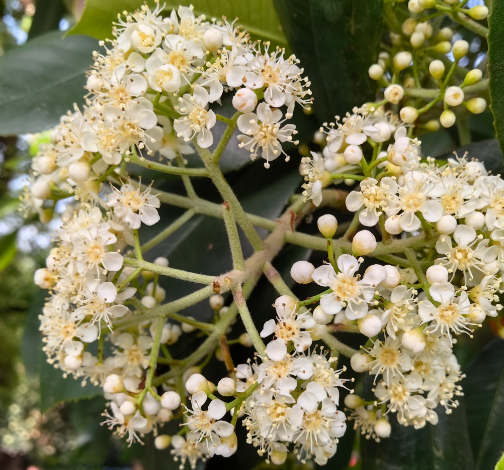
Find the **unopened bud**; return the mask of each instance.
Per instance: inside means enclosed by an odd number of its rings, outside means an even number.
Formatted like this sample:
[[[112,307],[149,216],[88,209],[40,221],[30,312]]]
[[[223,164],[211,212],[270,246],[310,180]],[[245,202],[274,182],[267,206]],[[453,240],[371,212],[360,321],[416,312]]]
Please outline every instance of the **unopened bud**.
[[[460,60],[462,58],[467,54],[469,49],[469,45],[467,41],[463,40],[457,40],[453,45],[452,51],[454,56],[456,60]]]
[[[41,174],[48,175],[54,172],[57,168],[56,159],[52,156],[40,156],[36,161],[36,168]]]
[[[453,35],[453,31],[452,29],[448,27],[443,27],[439,32],[437,37],[439,41],[449,41],[452,39]]]
[[[326,214],[319,217],[317,223],[318,228],[322,235],[328,239],[332,239],[336,232],[338,225],[336,217],[331,214]]]
[[[390,436],[391,432],[391,426],[387,419],[386,418],[382,418],[377,420],[374,426],[374,430],[377,436],[381,438],[387,438]]]
[[[418,117],[418,112],[416,108],[409,106],[405,106],[407,107],[403,107],[400,111],[400,115],[401,119],[404,123],[411,123],[415,122]]]
[[[459,87],[455,86],[452,86],[447,88],[444,96],[444,102],[449,106],[457,106],[461,104],[463,102],[464,98],[464,94],[463,90]]]
[[[203,38],[203,42],[205,46],[208,51],[213,53],[217,51],[223,44],[223,35],[218,29],[211,27],[204,33]]]
[[[403,51],[396,54],[393,59],[394,66],[396,70],[401,71],[408,67],[411,63],[412,61],[412,57],[411,53],[406,51]]]
[[[285,462],[287,458],[288,453],[287,450],[280,449],[274,448],[271,453],[271,462],[275,465],[283,465]]]
[[[161,397],[161,406],[166,409],[172,411],[176,409],[180,406],[181,402],[181,399],[180,394],[174,391],[166,391]]]
[[[144,296],[141,300],[141,302],[146,308],[150,309],[155,307],[157,302],[155,298],[153,296],[147,295],[148,296]]]
[[[462,86],[468,86],[473,85],[477,83],[481,80],[483,75],[481,70],[477,69],[473,69],[467,73],[464,79]]]
[[[385,89],[384,94],[385,99],[391,103],[396,104],[400,102],[404,95],[404,90],[400,85],[394,84],[389,86]]]
[[[167,435],[158,435],[154,440],[154,444],[157,450],[164,450],[168,448],[170,446],[171,442],[171,436]]]
[[[312,282],[312,275],[315,269],[315,267],[310,262],[306,261],[296,261],[293,265],[290,271],[291,276],[293,280],[299,284],[307,284]]]
[[[434,7],[435,5],[435,0],[417,0],[419,5],[424,9],[429,9]]]
[[[489,12],[488,8],[484,5],[478,5],[469,9],[468,14],[469,16],[475,20],[483,20],[487,18],[489,13]]]
[[[413,48],[417,48],[421,47],[424,44],[425,40],[425,35],[421,32],[416,31],[411,35],[410,42]]]
[[[356,372],[360,373],[369,370],[371,361],[373,360],[367,353],[356,353],[352,356],[350,361],[352,369]]]
[[[446,216],[442,216],[440,220],[436,223],[436,228],[439,233],[446,235],[452,234],[455,230],[457,226],[457,220],[451,215],[444,215]]]
[[[433,60],[429,65],[429,72],[434,78],[438,80],[442,78],[444,74],[445,70],[445,66],[443,62],[439,60]]]
[[[444,266],[440,265],[433,265],[428,268],[426,272],[426,276],[427,280],[430,285],[437,283],[443,283],[448,281],[448,275],[449,275],[448,271]]]
[[[247,347],[252,347],[253,345],[252,341],[248,333],[242,333],[239,338],[239,342],[242,346]]]
[[[102,79],[96,75],[90,75],[87,80],[87,82],[86,86],[89,92],[93,93],[100,92],[102,89],[104,84]]]
[[[434,46],[434,50],[442,54],[448,54],[452,49],[451,43],[448,41],[441,41]]]
[[[181,326],[182,331],[185,333],[190,333],[194,331],[195,331],[196,327],[188,323],[182,323]],[[189,316],[186,318],[193,320],[194,320],[194,317]]]
[[[440,116],[440,122],[443,127],[447,128],[451,127],[455,124],[456,120],[456,115],[451,110],[447,109],[442,112]]]
[[[389,265],[385,265],[384,267],[386,271],[387,275],[386,279],[380,283],[380,286],[385,287],[390,289],[394,288],[399,284],[400,280],[400,274],[398,270],[395,266]]]
[[[168,267],[169,265],[169,260],[165,257],[159,257],[154,260],[154,264],[164,267]]]
[[[252,90],[246,87],[238,90],[235,94],[232,100],[232,104],[235,109],[243,113],[248,113],[253,111],[257,105],[258,100],[256,93]]]
[[[429,38],[432,36],[433,30],[431,24],[427,21],[424,22],[420,23],[415,27],[415,32],[420,32],[424,34],[425,38]],[[427,0],[430,1],[432,0]]]
[[[106,393],[114,394],[123,392],[124,390],[124,385],[122,380],[120,376],[116,374],[112,374],[108,376],[107,376],[104,383],[103,388]]]
[[[368,337],[372,337],[377,336],[380,332],[382,328],[382,323],[379,317],[373,314],[369,314],[362,318],[357,320],[357,324],[361,333]]]
[[[55,285],[56,280],[52,273],[46,268],[41,268],[35,271],[34,278],[34,283],[40,287],[44,289],[49,289]]]
[[[402,24],[402,32],[408,37],[412,35],[419,21],[413,18],[407,18]]]
[[[64,364],[66,368],[70,370],[74,370],[79,369],[82,365],[83,361],[83,357],[79,355],[80,356],[66,356],[64,360]]]
[[[473,302],[470,306],[470,310],[467,316],[471,323],[477,324],[477,325],[482,323],[485,319],[486,317],[486,313],[484,309],[478,304]]]
[[[370,231],[366,230],[360,230],[354,237],[352,241],[352,251],[355,256],[360,256],[365,255],[371,253],[375,250],[377,246],[377,242],[375,237]]]
[[[424,128],[430,132],[435,132],[439,130],[440,126],[440,124],[438,120],[432,119],[434,120],[429,120],[426,124],[425,122]]]
[[[402,338],[402,343],[404,347],[410,350],[414,353],[417,354],[421,352],[425,349],[426,343],[425,336],[421,328],[416,328],[409,331],[404,331]]]
[[[91,167],[88,162],[79,161],[71,164],[68,169],[69,175],[71,179],[77,183],[81,183],[89,179],[91,172]]]
[[[465,225],[466,225],[476,230],[480,230],[485,224],[485,215],[480,212],[475,211],[465,217]]]
[[[313,314],[313,318],[317,324],[322,325],[326,325],[332,321],[334,317],[334,315],[330,314],[328,314],[324,311],[320,305],[314,309]]]
[[[344,152],[344,157],[347,163],[351,164],[355,164],[359,163],[362,159],[363,154],[362,149],[357,145],[353,145],[353,144],[347,146]]]
[[[364,405],[364,401],[359,395],[350,393],[351,394],[346,395],[344,401],[345,406],[351,409],[354,409],[360,407]]]
[[[186,389],[189,393],[194,394],[199,393],[197,392],[203,391],[207,392],[209,390],[208,385],[208,381],[203,375],[199,374],[193,374],[187,379],[186,384]]]
[[[48,199],[51,195],[51,189],[49,184],[45,181],[39,178],[31,187],[31,193],[35,198],[42,199]]]
[[[276,299],[274,305],[277,312],[280,317],[288,317],[292,312],[296,310],[297,305],[297,301],[293,297],[286,295],[282,295]]]
[[[157,416],[158,420],[163,423],[165,423],[170,422],[173,418],[173,412],[167,409],[163,408],[161,408],[158,413]]]
[[[221,309],[224,305],[224,297],[218,294],[214,294],[216,295],[212,295],[209,299],[209,303],[212,310],[217,311]]]
[[[371,65],[368,71],[370,78],[374,80],[378,80],[382,78],[384,72],[383,68],[379,65],[378,64],[374,64],[372,65]]]
[[[401,233],[403,231],[400,225],[400,219],[401,218],[392,216],[392,217],[387,218],[385,222],[385,229],[389,234],[393,235],[397,235]]]
[[[419,4],[418,0],[409,0],[408,4],[408,8],[411,13],[420,13],[424,10],[423,9]]]
[[[235,393],[236,389],[236,383],[233,379],[229,377],[225,377],[220,380],[217,385],[217,389],[218,393],[222,396],[231,396]]]
[[[487,103],[485,99],[480,97],[476,97],[469,100],[465,103],[466,108],[472,113],[475,114],[479,114],[483,113],[486,109],[487,105]]]
[[[126,400],[128,401],[123,402],[121,406],[120,405],[120,410],[122,414],[127,416],[132,415],[136,412],[136,406],[132,401]]]

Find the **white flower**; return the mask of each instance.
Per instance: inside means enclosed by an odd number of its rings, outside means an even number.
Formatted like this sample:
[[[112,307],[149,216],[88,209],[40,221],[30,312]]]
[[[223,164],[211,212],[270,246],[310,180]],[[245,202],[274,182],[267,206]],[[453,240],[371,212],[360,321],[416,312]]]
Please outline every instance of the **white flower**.
[[[438,263],[446,267],[450,273],[454,276],[457,270],[463,271],[465,282],[468,280],[473,280],[478,271],[484,274],[491,274],[488,270],[489,264],[496,260],[499,250],[497,246],[488,246],[489,240],[477,235],[476,231],[472,228],[465,225],[459,225],[455,230],[453,236],[458,245],[453,248],[450,236],[442,235],[436,243],[436,248],[437,252],[445,256],[439,259]]]
[[[328,360],[325,355],[321,354],[312,353],[309,357],[313,364],[313,375],[311,379],[306,385],[306,391],[312,393],[317,399],[320,402],[327,398],[333,403],[337,405],[339,404],[339,391],[338,387],[344,387],[344,383],[348,381],[348,379],[341,379],[339,375],[347,369],[343,368],[338,370],[333,367],[333,363],[337,362],[337,358],[331,357]]]
[[[366,226],[371,227],[376,225],[382,212],[393,214],[398,205],[398,199],[396,195],[399,187],[397,183],[391,177],[385,177],[379,182],[373,178],[368,178],[360,183],[360,187],[361,191],[353,191],[347,196],[346,203],[347,209],[352,212],[356,212],[364,205],[364,209],[359,214],[359,221]]]
[[[153,57],[160,58],[164,63],[169,64],[175,67],[183,74],[187,74],[195,72],[194,66],[204,55],[204,53],[202,45],[178,35],[167,35],[164,42],[165,51],[157,49],[147,61],[146,65]]]
[[[264,103],[260,103],[257,108],[257,114],[253,113],[248,113],[241,115],[238,119],[237,123],[239,130],[245,134],[237,137],[240,142],[239,147],[244,148],[250,151],[252,160],[260,154],[266,160],[265,167],[269,169],[269,162],[274,160],[282,154],[286,154],[286,161],[290,160],[287,154],[283,151],[281,143],[285,142],[292,141],[292,135],[297,133],[293,124],[288,124],[283,127],[280,125],[286,120],[281,120],[282,116],[282,112],[278,109],[272,110],[268,104]]]
[[[467,183],[468,178],[462,175],[455,175],[451,174],[443,175],[438,180],[439,184],[443,187],[444,193],[440,196],[439,200],[443,208],[443,215],[454,215],[458,218],[464,218],[475,210],[478,205],[478,197],[480,190]]]
[[[368,309],[368,304],[373,299],[375,288],[378,283],[374,284],[373,280],[366,276],[360,280],[354,275],[359,268],[359,263],[356,258],[350,255],[345,254],[338,257],[337,264],[340,271],[337,275],[331,265],[325,265],[315,269],[312,278],[318,285],[331,288],[333,292],[322,296],[320,304],[325,312],[329,314],[335,314],[346,308],[345,313],[348,319],[354,320],[366,316]]]
[[[390,298],[390,302],[386,302],[385,306],[386,308],[381,317],[382,322],[386,327],[387,334],[394,339],[396,338],[396,332],[399,330],[407,331],[413,328],[419,324],[415,295],[416,291],[407,288],[407,286],[399,285],[392,292]]]
[[[474,181],[474,186],[480,190],[478,208],[486,211],[485,218],[485,222],[488,228],[491,230],[495,228],[504,228],[504,180],[498,176],[481,176]]]
[[[114,363],[117,368],[121,368],[124,375],[138,377],[142,377],[144,370],[149,366],[149,352],[152,347],[152,338],[145,335],[141,335],[136,337],[129,333],[123,333],[113,338],[113,344],[122,350],[114,350]]]
[[[110,415],[107,410],[103,415],[107,418],[103,424],[107,425],[110,430],[117,426],[116,432],[121,438],[128,434],[127,441],[129,446],[136,442],[142,442],[140,438],[138,437],[137,432],[141,432],[148,427],[148,422],[138,411],[132,416],[126,416],[122,414],[118,406],[115,402],[111,402],[111,407],[113,415]]]
[[[494,306],[493,302],[499,302],[499,297],[496,292],[502,293],[501,287],[502,279],[493,275],[488,275],[483,278],[479,284],[472,288],[469,294],[469,298],[474,302],[480,305],[485,312],[485,314],[492,317],[496,317],[499,311],[502,307],[498,304]]]
[[[186,94],[179,99],[180,105],[176,107],[182,117],[174,121],[174,127],[178,137],[183,137],[184,141],[188,142],[195,137],[198,144],[201,148],[207,148],[211,146],[213,142],[213,136],[210,130],[216,124],[216,117],[214,111],[206,109],[209,101],[209,97],[208,92],[202,87],[195,85],[193,95]]]
[[[206,461],[205,456],[207,452],[207,446],[202,442],[197,442],[195,434],[189,433],[186,440],[183,436],[177,435],[172,436],[171,442],[172,448],[171,453],[174,457],[175,462],[180,460],[180,469],[184,469],[186,461],[188,461],[191,469],[195,469],[198,460]]]
[[[392,163],[403,168],[403,170],[411,170],[418,167],[418,160],[420,160],[418,149],[419,143],[416,139],[412,141],[407,135],[406,128],[401,126],[397,130],[394,135],[395,139],[395,143],[390,145],[388,149],[388,160]]]
[[[456,334],[467,333],[471,331],[467,325],[470,324],[466,316],[470,313],[470,302],[467,294],[464,290],[457,296],[453,285],[449,282],[433,284],[430,288],[429,291],[434,301],[439,302],[440,305],[435,306],[428,300],[420,301],[418,305],[419,315],[423,324],[427,323],[426,332],[439,332],[451,338],[452,333]]]
[[[234,426],[227,422],[220,419],[226,414],[226,407],[224,402],[218,399],[211,400],[206,412],[202,408],[207,400],[207,395],[203,390],[191,396],[192,410],[186,409],[187,422],[185,423],[193,433],[197,435],[197,443],[204,439],[208,439],[214,446],[218,446],[220,442],[219,436],[224,437],[230,436],[234,431]]]
[[[301,174],[304,176],[305,182],[301,187],[304,189],[303,194],[305,201],[311,200],[315,206],[319,206],[322,201],[322,190],[324,186],[328,184],[330,180],[326,180],[326,174],[328,178],[329,176],[326,171],[324,158],[316,152],[311,152],[312,158],[306,157],[302,159],[302,165]]]
[[[120,190],[111,185],[113,193],[107,196],[108,198],[107,207],[114,207],[114,213],[121,219],[128,223],[131,229],[136,229],[140,228],[141,222],[149,226],[153,225],[159,221],[160,217],[156,209],[160,207],[160,202],[158,198],[150,194],[151,190],[150,185],[146,190],[142,192],[140,186],[136,187],[131,184],[123,184]]]
[[[385,381],[388,383],[397,376],[403,377],[403,373],[411,370],[413,366],[410,358],[407,353],[403,352],[401,348],[401,342],[398,338],[394,339],[390,338],[386,338],[383,342],[379,341],[375,341],[372,348],[369,350],[369,354],[373,357],[373,361],[370,364],[370,374],[375,376],[375,383],[379,374],[383,375]]]
[[[165,91],[173,94],[179,90],[181,83],[181,78],[179,70],[171,64],[164,64],[162,60],[155,56],[152,56],[146,63],[149,85],[155,90],[159,92]]]

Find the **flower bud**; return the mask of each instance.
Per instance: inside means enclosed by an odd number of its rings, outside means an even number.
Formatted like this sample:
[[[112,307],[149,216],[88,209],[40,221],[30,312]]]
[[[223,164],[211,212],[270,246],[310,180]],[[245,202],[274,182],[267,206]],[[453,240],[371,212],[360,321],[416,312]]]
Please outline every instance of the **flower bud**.
[[[154,260],[154,264],[159,265],[157,266],[167,267],[169,266],[169,262],[167,258],[165,257],[159,257]]]
[[[442,54],[447,54],[452,50],[452,46],[450,42],[448,41],[443,41],[438,43],[434,46],[434,50]]]
[[[326,325],[322,325],[318,323],[316,323],[314,327],[309,330],[310,335],[313,341],[317,341],[321,339],[327,333],[327,329]]]
[[[439,60],[433,60],[429,65],[429,72],[434,78],[438,80],[442,78],[444,74],[445,70],[445,66],[443,62]]]
[[[235,109],[243,113],[248,113],[253,111],[257,105],[258,100],[256,93],[252,90],[248,88],[244,87],[239,89],[235,94],[232,100],[232,104]]]
[[[413,48],[417,48],[421,47],[424,44],[425,40],[425,35],[421,32],[416,31],[411,35],[410,42]]]
[[[242,333],[239,338],[239,342],[242,346],[247,347],[252,347],[253,345],[252,341],[248,333]]]
[[[392,32],[390,32],[390,38],[392,45],[398,47],[402,45],[402,39],[400,34],[396,34]]]
[[[467,316],[471,323],[477,324],[478,325],[482,323],[485,319],[486,317],[486,313],[484,309],[478,304],[473,302],[470,306],[470,310]]]
[[[437,283],[443,283],[448,281],[448,275],[449,275],[448,271],[444,266],[440,265],[433,265],[428,268],[426,272],[426,276],[427,280],[430,285]]]
[[[374,64],[372,65],[371,65],[368,71],[369,77],[374,80],[380,80],[382,77],[384,72],[383,68],[379,65],[378,64]]]
[[[322,325],[326,325],[332,321],[334,317],[334,315],[329,314],[325,313],[321,306],[319,305],[314,309],[313,314],[313,318],[317,324]]]
[[[476,97],[467,101],[465,105],[468,110],[472,113],[475,114],[479,114],[483,113],[486,109],[487,105],[487,103],[485,99],[480,97]]]
[[[82,183],[90,178],[91,171],[91,167],[88,162],[78,161],[71,164],[68,169],[69,175],[71,179],[77,183]]]
[[[390,103],[395,104],[399,103],[401,99],[402,99],[404,95],[404,91],[402,87],[400,85],[394,84],[387,87],[384,92],[384,96]]]
[[[378,420],[377,420],[375,424],[374,425],[374,430],[377,436],[381,438],[387,438],[390,436],[391,432],[391,426],[387,419],[386,418],[382,418]]]
[[[319,145],[322,145],[326,143],[326,136],[323,132],[317,131],[314,134],[313,142]]]
[[[181,326],[182,331],[185,333],[191,333],[191,332],[195,331],[196,328],[192,325],[187,323],[182,323]],[[194,317],[188,316],[187,317],[188,319],[195,320]]]
[[[447,235],[452,234],[455,230],[457,226],[457,220],[451,215],[444,215],[446,216],[442,216],[440,220],[436,223],[436,228],[439,233]]]
[[[405,106],[407,107],[403,107],[400,111],[400,115],[401,119],[404,123],[411,123],[415,122],[418,117],[418,112],[416,108],[409,106]]]
[[[368,354],[359,352],[354,354],[351,358],[350,362],[351,366],[354,371],[359,373],[367,371],[370,367],[370,363],[374,360]]]
[[[405,78],[402,83],[403,88],[414,88],[415,86],[415,82],[413,77],[409,76]]]
[[[372,337],[377,336],[380,332],[382,328],[382,323],[379,317],[373,314],[369,314],[362,318],[357,320],[357,324],[361,333],[368,337]]]
[[[280,449],[276,448],[273,449],[271,453],[271,458],[270,456],[271,462],[275,465],[283,465],[285,462],[287,458],[288,453],[286,448],[284,447]]]
[[[238,446],[238,440],[236,434],[233,432],[232,434],[226,437],[220,436],[220,442],[221,442],[216,451],[216,455],[219,455],[227,458],[234,454],[237,450]]]
[[[475,20],[483,20],[487,18],[489,12],[488,8],[484,5],[478,5],[469,9],[468,14],[469,16]]]
[[[377,246],[377,242],[375,237],[370,231],[366,230],[362,230],[355,235],[352,241],[352,251],[355,256],[360,256],[365,255],[371,253],[375,250]]]
[[[207,392],[209,390],[208,385],[207,379],[201,374],[197,373],[192,375],[187,379],[186,384],[186,390],[191,394],[195,394],[201,391]]]
[[[413,18],[407,18],[402,24],[402,32],[408,37],[412,35],[419,21]]]
[[[204,33],[203,38],[203,42],[205,46],[208,51],[213,53],[217,51],[218,49],[222,47],[223,43],[223,35],[218,29],[211,27]]]
[[[141,271],[142,276],[144,279],[145,280],[149,280],[154,279],[155,275],[156,274],[151,271],[150,271],[145,270]],[[134,272],[134,268],[133,270],[128,275],[133,273]],[[123,272],[124,274],[124,269]],[[129,268],[131,268],[130,266]],[[152,289],[151,290],[152,292]]]
[[[459,87],[455,86],[451,86],[446,89],[446,91],[444,97],[444,102],[449,106],[457,106],[459,105],[463,102],[464,98],[464,94],[463,90]]]
[[[317,221],[318,228],[322,235],[328,239],[332,239],[336,232],[338,224],[336,217],[331,214],[326,214],[319,217]]]
[[[438,120],[432,119],[434,120],[429,120],[426,124],[425,122],[424,128],[430,132],[435,132],[439,130],[440,126],[440,124]]]
[[[102,89],[104,84],[102,79],[98,76],[93,74],[88,77],[86,87],[87,88],[89,92],[93,93],[100,92]]]
[[[171,442],[171,436],[167,435],[158,435],[154,440],[154,444],[157,450],[162,450],[166,449],[170,446]]]
[[[111,374],[106,377],[103,387],[105,393],[114,394],[120,393],[124,391],[124,385],[122,380],[120,376],[116,374]]]
[[[423,10],[423,8],[419,5],[418,0],[409,0],[408,4],[408,8],[411,13],[421,13]]]
[[[437,37],[439,41],[449,41],[451,40],[453,36],[453,32],[451,28],[447,27],[443,27],[439,32]]]
[[[315,269],[315,267],[310,262],[306,261],[298,261],[293,264],[290,272],[292,279],[299,284],[308,284],[312,282],[312,275]]]
[[[44,289],[49,289],[54,286],[56,280],[50,271],[46,268],[37,269],[34,275],[34,283],[40,287]]]
[[[46,156],[42,156],[37,158],[36,163],[36,167],[37,169],[41,174],[48,175],[54,172],[57,168],[56,159],[52,156],[48,156],[47,154]]]
[[[121,404],[120,408],[120,412],[124,415],[128,416],[133,415],[136,411],[137,409],[136,404],[129,400],[127,400]]]
[[[363,154],[362,150],[359,145],[355,145],[351,144],[353,145],[348,145],[344,152],[344,157],[346,161],[350,164],[355,164],[359,163],[362,159]]]
[[[51,195],[51,189],[49,184],[45,181],[39,178],[35,182],[31,187],[31,193],[35,198],[42,199],[48,199]]]
[[[417,0],[420,7],[421,7],[424,9],[429,9],[434,7],[435,5],[435,0]]]
[[[235,393],[236,389],[236,383],[233,379],[229,377],[224,377],[226,378],[223,378],[218,382],[217,387],[218,393],[222,396],[231,396]]]
[[[395,288],[399,283],[400,281],[400,274],[398,270],[395,266],[389,265],[385,265],[384,267],[387,273],[387,276],[385,280],[380,283],[380,286],[385,287],[391,289]]]
[[[401,233],[403,231],[400,225],[400,218],[398,217],[390,217],[386,219],[385,224],[385,229],[389,234],[393,235],[397,235]]]
[[[170,422],[173,418],[173,412],[167,409],[163,408],[161,408],[158,413],[157,416],[158,420],[163,423],[165,423]]]
[[[423,33],[425,37],[427,39],[431,37],[433,32],[433,29],[431,25],[428,21],[427,21],[420,23],[415,27],[415,31]]]
[[[485,216],[480,212],[475,211],[465,217],[465,225],[466,225],[476,230],[479,230],[484,226],[485,222]]]
[[[351,393],[347,395],[346,394],[344,401],[345,406],[351,409],[354,409],[360,407],[364,405],[364,400],[358,395]]]
[[[467,41],[463,40],[457,40],[453,45],[452,51],[454,56],[456,60],[460,60],[462,58],[467,54],[469,49],[469,45]]]
[[[412,61],[412,57],[411,53],[406,51],[403,51],[396,54],[393,59],[394,67],[395,67],[397,71],[401,71],[409,67]]]
[[[209,301],[210,307],[215,311],[217,311],[221,309],[224,305],[224,297],[218,294],[217,294],[210,296]]]
[[[455,114],[450,110],[448,109],[444,111],[443,111],[441,115],[440,116],[440,122],[443,127],[447,128],[451,127],[455,124],[456,118]]]
[[[425,349],[426,343],[425,336],[421,328],[416,328],[409,331],[404,331],[402,338],[402,345],[406,348],[412,351],[413,353],[418,354]]]
[[[79,369],[82,365],[83,361],[83,357],[79,355],[80,356],[66,356],[64,360],[64,364],[66,368],[70,370],[74,370]]]
[[[473,85],[479,82],[482,78],[482,71],[478,69],[473,69],[467,73],[464,79],[462,86],[468,86]]]
[[[148,296],[144,296],[141,300],[141,302],[146,308],[150,309],[155,307],[157,302],[155,298],[153,296],[147,295]]]
[[[166,409],[172,411],[176,409],[180,406],[181,402],[181,399],[180,394],[174,391],[166,391],[161,397],[161,406]],[[206,383],[206,378],[205,381]]]

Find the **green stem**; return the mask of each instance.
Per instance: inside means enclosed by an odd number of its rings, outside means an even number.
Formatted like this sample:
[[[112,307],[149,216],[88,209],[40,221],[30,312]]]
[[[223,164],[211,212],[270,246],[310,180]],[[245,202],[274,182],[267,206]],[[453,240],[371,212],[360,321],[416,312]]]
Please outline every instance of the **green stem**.
[[[338,271],[339,272],[336,262],[335,252],[332,239],[327,239],[327,246],[328,258],[331,265],[337,274]]]
[[[233,268],[241,271],[245,271],[245,263],[243,253],[239,236],[237,228],[231,209],[230,205],[225,201],[222,205],[222,209],[223,217],[228,237],[233,263]]]
[[[368,170],[372,170],[373,169],[382,163],[389,161],[387,155],[376,160],[369,165]]]
[[[130,282],[138,277],[138,276],[142,270],[141,268],[137,268],[133,273],[124,280],[121,284],[117,286],[117,291],[119,292]],[[128,263],[124,263],[125,265]]]
[[[331,179],[350,179],[360,181],[362,181],[366,179],[366,176],[357,175],[351,174],[337,173],[333,173],[335,174],[331,174]]]
[[[134,243],[135,255],[137,259],[137,260],[142,261],[143,259],[139,236],[138,229],[134,229],[133,231]]]
[[[224,122],[229,126],[225,131],[219,143],[216,148],[211,157],[211,162],[215,165],[217,165],[223,153],[233,134],[236,127],[238,118],[242,113],[238,111],[230,119],[220,116]],[[218,120],[220,115],[217,115]]]
[[[235,415],[238,415],[239,406],[240,406],[242,402],[246,400],[256,389],[259,385],[257,382],[255,382],[249,386],[241,395],[234,400],[226,404],[226,411],[230,411],[231,409],[235,408]]]
[[[185,174],[184,173],[181,177],[188,196],[192,199],[196,198],[197,196],[189,175]],[[182,158],[178,153],[176,158],[178,166],[178,167],[182,169],[186,169]]]
[[[130,162],[142,167],[165,173],[169,174],[178,175],[186,175],[196,177],[208,177],[208,171],[203,168],[187,168],[168,165],[163,164],[146,159],[133,154],[128,157]]]
[[[303,306],[312,304],[318,302],[322,297],[323,296],[332,293],[332,289],[328,289],[328,290],[314,296],[310,297],[303,301],[299,301],[298,304],[299,306]]]
[[[331,355],[338,356],[332,351],[336,351],[347,357],[351,358],[355,354],[358,352],[358,351],[345,344],[341,342],[328,332],[321,338],[331,350]]]
[[[434,305],[438,305],[438,303],[434,301],[430,294],[429,288],[429,284],[424,273],[422,268],[418,260],[415,252],[409,248],[405,248],[404,252],[410,263],[418,279],[422,286],[423,291],[424,291],[428,298]]]
[[[246,330],[250,337],[253,345],[256,350],[263,358],[266,354],[266,349],[264,344],[256,328],[245,300],[241,286],[240,288],[235,289],[233,293],[234,300],[241,318]]]

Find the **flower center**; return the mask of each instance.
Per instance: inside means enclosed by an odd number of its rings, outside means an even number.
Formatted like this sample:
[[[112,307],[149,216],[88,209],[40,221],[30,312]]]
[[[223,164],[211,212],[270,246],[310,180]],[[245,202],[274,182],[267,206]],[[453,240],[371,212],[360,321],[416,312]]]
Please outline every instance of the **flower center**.
[[[136,212],[137,211],[143,206],[144,202],[144,200],[137,191],[130,191],[130,192],[124,194],[125,203],[130,206],[132,210]]]
[[[194,106],[192,110],[188,116],[191,122],[191,126],[194,130],[198,131],[206,124],[207,112],[206,110],[199,106]]]
[[[155,47],[155,36],[152,34],[147,33],[139,29],[137,32],[142,47],[149,47],[147,48]]]
[[[69,322],[65,323],[61,329],[61,334],[64,339],[70,339],[74,337],[75,335],[75,325],[72,323]]]
[[[304,428],[308,431],[317,433],[320,429],[326,425],[324,418],[319,410],[313,411],[315,412],[305,414]]]
[[[347,277],[342,273],[337,274],[337,281],[333,287],[333,291],[338,301],[347,301],[359,295],[361,290],[357,283],[357,279],[353,277]]]
[[[277,426],[282,423],[287,421],[287,412],[289,408],[283,403],[277,401],[273,401],[267,408],[267,412],[269,417],[275,426]]]
[[[267,147],[273,142],[277,141],[277,133],[280,126],[277,124],[267,124],[261,123],[255,137],[258,141],[259,145],[262,147]]]
[[[165,70],[161,69],[157,69],[154,75],[154,76],[157,83],[161,86],[162,86],[167,82],[171,81],[173,78],[173,70],[171,69]]]
[[[261,71],[263,77],[265,81],[268,85],[270,85],[278,83],[280,79],[280,75],[278,69],[279,68],[274,68],[270,65],[266,65]]]
[[[410,394],[408,390],[404,385],[400,384],[393,384],[389,386],[389,391],[390,399],[391,403],[399,404],[400,405],[405,403]]]
[[[398,354],[397,350],[390,347],[383,347],[379,355],[379,360],[384,366],[389,367],[396,367],[398,364]]]
[[[290,363],[291,363],[290,359],[286,358],[281,361],[277,361],[272,364],[268,369],[269,375],[271,375],[277,378],[278,379],[280,379],[287,376],[290,372]]]
[[[407,194],[402,197],[402,202],[403,210],[408,210],[419,211],[425,202],[426,198],[424,194],[420,192],[416,192]]]
[[[167,62],[175,67],[182,72],[186,71],[188,66],[188,62],[186,57],[184,51],[171,51],[167,56],[166,58]]]
[[[447,306],[440,306],[438,310],[439,314],[438,315],[438,321],[444,324],[449,325],[453,324],[459,315],[459,307],[455,304],[450,304]]]
[[[87,246],[87,257],[89,261],[95,264],[100,263],[102,260],[103,256],[105,252],[103,247],[100,243],[96,242],[94,242]]]
[[[455,193],[447,193],[442,195],[440,199],[441,204],[443,208],[445,215],[450,215],[456,213],[463,201],[459,194]]]
[[[291,319],[283,320],[277,323],[275,333],[277,337],[282,339],[286,341],[292,341],[299,334],[300,330],[297,325],[295,321]]]
[[[130,364],[137,365],[141,363],[142,361],[143,355],[140,349],[136,346],[132,346],[128,351],[127,353],[128,363]]]
[[[457,265],[458,269],[463,270],[472,265],[474,261],[473,258],[473,249],[466,247],[458,247],[453,250],[453,252],[447,256],[449,256],[450,261]]]

